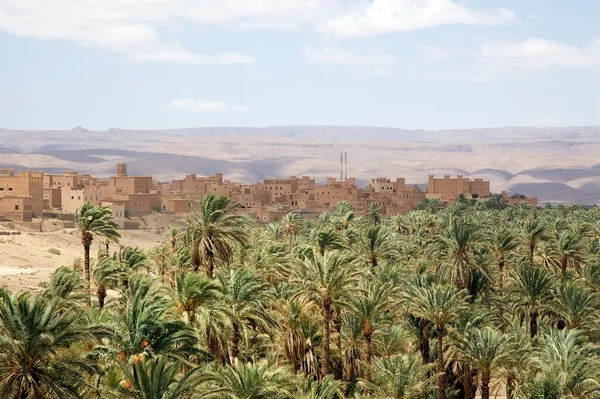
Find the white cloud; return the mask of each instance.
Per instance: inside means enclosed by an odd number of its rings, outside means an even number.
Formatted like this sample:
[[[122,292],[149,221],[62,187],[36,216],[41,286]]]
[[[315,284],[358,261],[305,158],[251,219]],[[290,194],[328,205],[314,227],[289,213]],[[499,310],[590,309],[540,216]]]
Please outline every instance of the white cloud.
[[[245,55],[237,53],[223,53],[215,55],[211,55],[197,54],[184,51],[159,51],[155,52],[138,52],[134,53],[134,59],[138,61],[152,61],[173,62],[195,64],[213,65],[222,64],[252,64],[256,63],[254,59]]]
[[[236,112],[249,112],[248,108],[238,105],[231,105],[227,103],[219,101],[198,101],[188,98],[184,98],[171,100],[169,107],[171,109],[189,111],[187,112],[206,113],[213,113]]]
[[[516,42],[500,41],[493,41],[485,42],[479,49],[478,55],[482,64],[480,68],[499,69],[515,69],[539,71],[559,67],[584,69],[600,67],[600,39],[596,39],[589,45],[585,47],[580,47],[551,41],[539,38],[529,38],[523,41]]]
[[[133,54],[136,59],[210,64],[215,63],[249,63],[250,57],[233,53],[210,55],[189,53],[183,49],[174,37],[181,33],[181,26],[216,26],[235,29],[295,29],[306,23],[314,24],[322,18],[331,17],[341,0],[131,0],[0,0],[0,30],[13,35],[48,40],[69,40],[85,46],[96,47]]]
[[[453,57],[454,53],[452,50],[432,45],[425,45],[420,47],[419,48],[419,53],[424,57],[433,60],[440,60],[447,59]]]
[[[380,65],[391,64],[395,62],[395,58],[392,54],[384,53],[379,53],[361,54],[342,50],[329,46],[324,46],[321,48],[315,49],[305,45],[303,52],[305,57],[310,63],[321,64],[355,65]]]
[[[490,10],[482,10],[472,9],[451,0],[374,0],[370,2],[365,2],[363,7],[329,21],[319,28],[323,33],[338,38],[345,38],[368,37],[382,34],[414,30],[448,24],[495,25],[499,25],[514,22],[517,18],[512,11],[501,8]]]

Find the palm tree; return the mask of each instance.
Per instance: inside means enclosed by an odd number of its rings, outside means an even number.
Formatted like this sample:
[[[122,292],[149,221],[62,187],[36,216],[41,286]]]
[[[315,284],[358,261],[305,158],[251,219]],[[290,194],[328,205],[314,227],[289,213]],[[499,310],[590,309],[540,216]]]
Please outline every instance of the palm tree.
[[[305,258],[294,271],[292,282],[297,284],[297,292],[293,297],[302,297],[311,302],[315,303],[321,309],[321,316],[323,343],[321,370],[321,378],[325,377],[329,372],[330,348],[330,333],[331,313],[334,306],[344,306],[352,294],[349,288],[359,280],[361,272],[357,267],[353,267],[351,259],[339,252],[326,252],[323,256],[314,252]]]
[[[573,281],[563,281],[557,286],[553,293],[553,298],[551,304],[552,310],[556,313],[559,318],[558,327],[567,327],[571,329],[581,329],[588,330],[594,327],[597,320],[595,310],[598,306],[598,295],[585,287]]]
[[[99,237],[113,241],[117,243],[121,235],[118,231],[118,225],[114,222],[110,208],[103,206],[96,206],[87,202],[77,210],[75,217],[75,223],[81,234],[81,238],[84,249],[84,278],[87,284],[88,298],[88,305],[90,302],[89,298],[90,286],[90,248],[94,237]]]
[[[179,241],[182,237],[183,233],[179,228],[173,226],[169,226],[166,230],[167,239],[170,244],[171,248],[171,252],[174,253],[177,251],[177,246]]]
[[[504,287],[504,282],[506,278],[506,268],[507,256],[518,247],[518,243],[516,237],[510,228],[502,228],[493,231],[492,249],[497,258],[499,274],[499,287],[501,291]]]
[[[207,354],[197,348],[197,337],[194,330],[183,322],[173,319],[169,313],[170,309],[169,302],[159,294],[159,290],[156,286],[156,280],[146,275],[134,275],[129,278],[129,283],[121,292],[123,304],[122,314],[113,328],[114,332],[111,345],[116,346],[121,353],[122,358],[127,359],[134,355],[149,352],[156,355],[164,355],[174,359],[178,358],[182,359],[193,355],[208,358]]]
[[[568,231],[564,231],[559,234],[556,250],[556,262],[560,270],[563,277],[565,277],[567,272],[568,267],[579,269],[584,259],[583,252],[582,237],[574,232]]]
[[[598,360],[597,349],[587,342],[587,338],[580,330],[554,330],[542,336],[540,349],[535,359],[536,367],[539,371],[529,391],[535,392],[545,387],[551,386],[557,396],[538,396],[533,398],[543,397],[570,398],[600,398],[600,383],[598,379]]]
[[[485,206],[489,209],[498,210],[502,210],[508,207],[508,202],[506,198],[502,195],[501,194],[497,194],[492,196],[485,202]]]
[[[525,266],[521,266],[516,271],[511,279],[511,284],[509,291],[512,295],[515,309],[524,308],[528,313],[530,328],[530,336],[532,339],[536,337],[538,329],[538,317],[547,305],[547,302],[551,299],[552,291],[551,291],[554,281],[552,277],[545,269],[537,267],[532,268]]]
[[[128,271],[123,264],[105,255],[104,257],[99,256],[98,260],[98,264],[94,270],[93,275],[93,279],[96,286],[96,294],[97,296],[99,309],[102,310],[104,307],[108,289],[113,289],[118,287],[128,278]]]
[[[420,287],[412,292],[412,297],[409,303],[409,307],[414,314],[430,321],[436,327],[437,335],[437,399],[446,399],[446,391],[447,385],[446,380],[443,339],[446,326],[456,320],[467,308],[466,296],[464,291],[460,291],[451,285],[445,284],[433,283],[433,284]]]
[[[380,225],[368,227],[365,232],[361,235],[357,246],[357,250],[359,257],[363,258],[372,268],[376,268],[380,259],[385,258],[390,259],[394,257],[396,251],[389,232],[386,227]]]
[[[214,281],[196,273],[182,272],[175,276],[173,288],[169,290],[170,297],[174,302],[177,309],[181,312],[183,321],[187,324],[194,324],[198,308],[210,306],[219,299],[219,287]]]
[[[221,305],[230,319],[232,331],[230,349],[232,365],[236,363],[239,355],[239,345],[242,337],[247,342],[250,329],[265,332],[276,323],[273,317],[266,308],[266,304],[270,297],[267,283],[253,270],[241,268],[231,268],[228,273],[222,273],[217,276],[221,293]]]
[[[538,218],[533,218],[526,221],[523,227],[522,237],[523,241],[527,248],[528,253],[529,265],[530,268],[533,268],[534,264],[534,257],[535,251],[539,244],[541,242],[547,239],[548,237],[546,232],[547,228],[543,221]]]
[[[361,327],[364,343],[363,357],[366,367],[364,378],[366,381],[370,381],[370,373],[369,368],[371,367],[372,347],[371,349],[373,334],[375,333],[386,324],[391,322],[393,318],[393,314],[392,310],[394,306],[391,296],[393,292],[392,286],[388,284],[374,282],[362,284],[360,290],[364,294],[359,294],[355,299],[350,302],[349,307],[350,312],[358,321]]]
[[[490,399],[490,384],[493,374],[511,361],[517,355],[516,353],[520,348],[514,344],[519,341],[512,340],[510,336],[504,335],[500,332],[490,327],[486,327],[479,329],[473,329],[467,332],[460,340],[458,344],[458,350],[461,360],[469,365],[481,375],[481,399]]]
[[[474,254],[476,244],[480,242],[481,236],[477,225],[464,217],[455,217],[452,221],[451,225],[438,237],[432,248],[434,257],[443,260],[449,267],[449,276],[451,281],[460,289],[465,289],[470,286],[473,278]]]
[[[367,218],[371,224],[376,225],[380,224],[382,216],[382,210],[378,203],[374,202],[370,202],[367,207],[366,214]]]
[[[93,362],[69,350],[79,343],[91,345],[102,331],[93,329],[82,324],[79,311],[72,307],[59,307],[59,298],[48,300],[42,296],[34,296],[28,292],[20,292],[10,295],[5,290],[0,290],[0,398],[47,398],[80,397],[86,375],[94,374],[99,371]]]
[[[404,355],[391,358],[383,358],[375,361],[375,371],[372,384],[366,385],[379,397],[383,398],[406,399],[419,399],[429,397],[427,384],[428,380],[427,374],[429,367],[423,365],[420,359],[407,355]]]
[[[181,362],[177,361],[169,361],[167,357],[163,356],[151,358],[144,354],[137,357],[131,364],[121,364],[125,379],[119,384],[121,392],[127,397],[131,397],[137,399],[175,399],[186,397],[195,390],[197,386],[211,380],[210,376],[200,374],[201,368],[197,368],[185,374],[182,378],[178,378],[181,368]]]
[[[307,386],[304,391],[297,399],[335,399],[342,398],[344,394],[342,390],[344,384],[340,381],[334,379],[330,376],[326,376],[322,381],[308,380]]]
[[[291,251],[293,238],[299,234],[302,227],[302,220],[299,214],[293,213],[287,213],[282,219],[281,224],[283,228],[284,232],[289,238],[289,245]]]
[[[223,366],[214,370],[210,375],[213,381],[207,388],[201,391],[202,398],[211,399],[211,398],[226,399],[292,399],[297,389],[294,379],[285,369],[258,363],[251,364],[241,363],[234,366]]]
[[[201,209],[199,214],[193,213],[191,218],[188,222],[188,233],[191,244],[192,262],[195,271],[199,270],[202,257],[206,262],[206,273],[209,278],[213,278],[215,262],[217,258],[225,263],[229,263],[233,255],[232,246],[236,243],[243,244],[246,238],[245,228],[248,224],[248,220],[245,216],[234,213],[240,204],[233,203],[230,197],[210,193],[201,199]]]
[[[324,227],[324,228],[312,230],[310,236],[310,240],[312,244],[314,249],[322,256],[329,250],[336,250],[340,249],[345,248],[345,244],[339,232],[330,227]]]
[[[82,277],[81,272],[68,267],[64,266],[57,269],[52,273],[50,282],[41,284],[44,289],[42,294],[50,299],[58,298],[69,305],[76,304],[84,298],[81,294],[85,287]]]

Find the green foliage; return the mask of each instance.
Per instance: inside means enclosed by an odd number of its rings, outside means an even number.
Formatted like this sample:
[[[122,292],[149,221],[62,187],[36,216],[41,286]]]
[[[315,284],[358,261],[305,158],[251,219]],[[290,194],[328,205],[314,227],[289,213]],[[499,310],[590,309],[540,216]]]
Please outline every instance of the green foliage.
[[[562,205],[549,209],[532,209],[527,205],[509,206],[497,195],[484,202],[465,196],[446,208],[439,200],[426,200],[411,214],[384,217],[377,203],[356,211],[345,201],[313,220],[302,220],[298,214],[290,213],[280,221],[261,226],[236,213],[236,205],[227,198],[209,193],[182,226],[166,229],[164,241],[151,250],[113,245],[120,236],[107,208],[84,205],[76,215],[85,255],[71,267],[57,268],[39,292],[12,292],[0,288],[0,398],[133,398],[137,399],[264,398],[338,399],[343,397],[381,399],[488,398],[505,394],[509,399],[600,399],[600,211]],[[98,237],[100,250],[94,257],[88,253],[93,239]],[[98,303],[88,300],[93,289]]]

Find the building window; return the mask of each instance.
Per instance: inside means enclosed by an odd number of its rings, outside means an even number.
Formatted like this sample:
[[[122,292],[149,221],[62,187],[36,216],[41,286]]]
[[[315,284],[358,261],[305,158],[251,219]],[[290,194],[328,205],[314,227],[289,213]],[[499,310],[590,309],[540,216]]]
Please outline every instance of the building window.
[[[15,210],[19,210],[19,205],[15,205]]]
[[[13,191],[13,189],[12,188],[8,188],[8,191]]]
[[[82,200],[81,199],[81,196],[78,196],[78,201]]]
[[[71,200],[74,200],[74,196],[71,196]]]

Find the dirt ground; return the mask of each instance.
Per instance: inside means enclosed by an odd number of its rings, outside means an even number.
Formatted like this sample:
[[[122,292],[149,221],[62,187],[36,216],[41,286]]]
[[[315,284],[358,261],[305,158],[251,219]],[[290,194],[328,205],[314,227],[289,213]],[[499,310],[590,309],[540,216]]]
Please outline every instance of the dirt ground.
[[[75,229],[64,229],[62,223],[55,220],[43,220],[43,233],[39,231],[40,219],[31,223],[0,222],[0,287],[5,286],[11,290],[26,289],[37,290],[42,282],[48,281],[52,272],[59,267],[72,265],[75,259],[84,257],[79,232]],[[178,225],[179,218],[172,215],[153,214],[146,217],[135,219],[140,225],[140,229],[120,231],[122,238],[119,244],[129,246],[135,246],[145,249],[149,249],[164,241],[166,237],[163,229],[171,225]],[[102,243],[97,238],[92,244],[91,253],[93,257]]]

